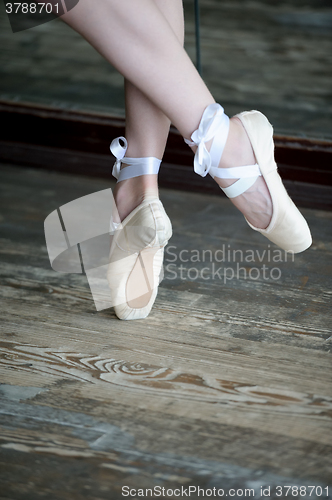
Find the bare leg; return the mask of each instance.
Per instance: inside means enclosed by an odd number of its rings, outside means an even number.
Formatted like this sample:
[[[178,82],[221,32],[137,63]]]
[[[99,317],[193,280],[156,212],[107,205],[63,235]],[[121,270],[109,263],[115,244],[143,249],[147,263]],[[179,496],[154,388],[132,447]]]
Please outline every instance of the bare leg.
[[[189,138],[193,131],[197,129],[204,110],[214,100],[183,48],[171,27],[153,0],[118,0],[81,0],[78,5],[62,18],[83,36],[134,85],[150,99],[172,122],[184,137]],[[272,205],[268,190],[263,179],[259,178],[253,187],[245,193],[231,200],[243,212],[251,223],[258,227],[267,227],[272,213]],[[250,143],[242,126],[237,119],[232,119],[229,135],[221,162],[220,167],[237,166],[253,163],[254,159]]]
[[[156,106],[133,84],[126,80],[125,85],[126,117],[126,137],[128,141],[127,156],[135,158],[153,156],[162,160],[169,132],[170,122],[169,118]],[[116,185],[114,195],[121,221],[137,206],[141,203],[145,194],[158,196],[158,190],[157,175],[138,176],[121,182]],[[154,0],[156,4],[170,25],[182,45],[184,40],[184,26],[182,0]]]

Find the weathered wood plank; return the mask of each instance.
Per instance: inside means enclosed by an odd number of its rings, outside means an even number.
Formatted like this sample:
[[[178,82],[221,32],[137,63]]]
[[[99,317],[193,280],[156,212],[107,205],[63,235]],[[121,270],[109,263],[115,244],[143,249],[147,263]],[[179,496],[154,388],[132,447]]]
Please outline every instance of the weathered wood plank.
[[[267,380],[265,370],[257,369],[254,375],[249,373],[251,369],[241,370],[240,380],[232,380],[227,361],[220,355],[220,364],[224,365],[222,369],[209,370],[200,364],[192,361],[169,363],[166,356],[157,356],[150,353],[129,352],[124,349],[112,349],[111,354],[115,359],[105,355],[83,354],[79,352],[66,352],[47,350],[30,346],[20,346],[20,350],[1,349],[1,369],[9,367],[20,371],[24,379],[29,371],[42,373],[50,385],[61,380],[78,381],[96,385],[93,389],[81,388],[80,392],[83,397],[92,397],[104,401],[121,402],[133,408],[156,408],[160,411],[178,416],[189,416],[194,410],[196,419],[210,420],[233,425],[299,438],[305,435],[310,440],[324,444],[332,444],[331,425],[331,416],[332,402],[330,398],[319,393],[312,393],[312,387],[308,387],[309,393],[303,393],[292,390],[292,377],[288,375],[289,383],[287,390],[282,380]],[[264,385],[254,385],[253,377],[264,379]],[[150,364],[159,361],[159,365]],[[247,382],[241,383],[244,377]]]
[[[267,332],[266,341],[276,340],[276,335],[283,334],[291,336],[290,341],[294,341],[298,336],[320,338],[328,344],[331,333],[329,321],[330,292],[323,290],[318,298],[315,290],[294,288],[293,290],[284,286],[279,286],[277,290],[271,290],[271,284],[239,282],[236,289],[225,291],[222,286],[211,284],[209,288],[202,283],[190,290],[190,283],[186,286],[187,290],[175,287],[160,288],[160,298],[164,297],[162,303],[157,300],[155,311],[172,314],[177,322],[177,328],[188,328],[186,321],[189,316],[194,326],[203,330],[227,333],[234,335],[241,330],[246,332],[249,338],[255,338],[254,333]],[[4,274],[3,281],[3,298],[9,301],[19,299],[45,307],[54,306],[62,308],[64,314],[68,314],[68,301],[81,312],[94,313],[93,301],[85,278],[80,276],[55,275],[52,270],[21,266],[21,278],[12,277],[17,268],[13,263],[0,266],[0,273]],[[98,313],[99,318],[112,317],[112,311]],[[29,308],[21,307],[20,316],[29,315]],[[157,321],[167,322],[167,316],[160,314]],[[239,303],[239,289],[244,285],[244,292]],[[279,322],[275,321],[275,307],[278,307]],[[296,300],[301,292],[301,306]],[[260,297],[260,304],[256,304],[257,293]],[[147,321],[153,321],[153,313]],[[247,301],[247,306],[243,304],[243,300]],[[253,294],[248,296],[247,290]],[[15,308],[11,314],[16,314]],[[271,297],[267,294],[271,291]]]
[[[331,294],[332,214],[307,210],[306,214],[314,230],[314,247],[291,262],[281,262],[282,277],[272,283],[260,277],[256,280],[240,278],[232,281],[168,279],[166,271],[153,312],[145,321],[119,322],[111,309],[96,313],[85,276],[55,273],[49,266],[43,234],[43,219],[56,207],[72,199],[109,186],[102,181],[16,169],[5,168],[2,225],[0,276],[1,290],[0,357],[0,435],[1,485],[4,498],[34,500],[37,496],[51,500],[79,498],[120,499],[122,484],[150,486],[158,483],[173,488],[181,484],[245,486],[256,480],[266,484],[305,484],[309,480],[326,484],[331,476],[332,416],[330,351],[331,347]],[[268,248],[260,236],[248,231],[241,218],[226,200],[202,195],[164,191],[162,195],[168,212],[173,220],[174,235],[171,242],[178,250],[216,250],[224,244],[243,251],[249,247],[260,253]],[[271,263],[257,256],[247,267]],[[190,261],[182,264],[186,269],[194,265]],[[195,266],[200,270],[207,263],[199,262]],[[175,268],[178,272],[182,263],[178,260]]]

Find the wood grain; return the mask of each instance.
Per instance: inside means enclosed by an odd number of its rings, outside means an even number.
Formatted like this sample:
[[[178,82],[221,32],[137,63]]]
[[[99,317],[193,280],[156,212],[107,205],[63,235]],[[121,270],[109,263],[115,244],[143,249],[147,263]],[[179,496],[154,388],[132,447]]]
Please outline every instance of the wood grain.
[[[309,210],[305,212],[314,232],[314,246],[291,262],[281,262],[282,277],[277,281],[241,279],[230,282],[171,279],[166,271],[152,314],[144,321],[119,321],[111,309],[96,313],[85,276],[56,273],[49,266],[43,235],[43,220],[57,205],[108,186],[102,181],[3,166],[3,233],[0,242],[1,319],[0,328],[0,451],[2,496],[10,499],[61,498],[121,499],[121,485],[149,487],[157,483],[172,488],[189,484],[244,488],[254,481],[264,484],[328,484],[332,472],[331,333],[331,290],[332,217],[330,213]],[[170,243],[180,249],[216,249],[226,242],[238,249],[252,248],[260,251],[266,247],[261,239],[247,231],[240,216],[224,199],[188,193],[162,190],[162,198],[173,223],[174,235]]]

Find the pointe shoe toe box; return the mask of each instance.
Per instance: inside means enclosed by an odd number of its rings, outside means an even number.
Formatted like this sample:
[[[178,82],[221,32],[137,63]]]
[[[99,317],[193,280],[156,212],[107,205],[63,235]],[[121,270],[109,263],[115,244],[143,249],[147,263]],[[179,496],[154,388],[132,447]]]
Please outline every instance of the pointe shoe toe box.
[[[107,275],[115,312],[118,318],[123,320],[140,319],[146,318],[149,314],[156,298],[163,265],[164,248],[172,235],[172,226],[162,204],[158,198],[153,200],[145,201],[134,210],[121,224],[121,229],[116,236],[111,248],[110,261]],[[144,305],[140,307],[140,302],[144,302],[146,298]]]
[[[251,228],[261,233],[274,243],[284,250],[289,252],[298,253],[307,249],[312,243],[311,232],[305,219],[293,202],[289,196],[284,186],[277,170],[277,166],[274,157],[273,127],[264,115],[258,111],[248,111],[235,116],[241,120],[251,142],[256,159],[271,196],[273,207],[273,211],[272,218],[269,225],[266,229],[262,229],[255,227],[247,221]]]

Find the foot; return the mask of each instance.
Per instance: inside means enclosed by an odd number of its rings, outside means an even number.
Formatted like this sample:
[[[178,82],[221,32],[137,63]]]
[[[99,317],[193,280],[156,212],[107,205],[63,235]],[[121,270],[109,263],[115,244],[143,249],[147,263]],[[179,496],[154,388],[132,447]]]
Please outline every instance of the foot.
[[[266,229],[271,221],[272,213],[272,200],[267,186],[263,177],[261,175],[250,188],[242,194],[230,200],[243,214],[252,225],[260,229]],[[223,153],[219,166],[219,168],[228,168],[247,165],[254,165],[256,161],[250,141],[244,128],[239,118],[233,117],[230,121],[229,135]],[[215,181],[222,187],[227,187],[233,184],[237,179],[222,179],[215,177]]]
[[[141,204],[145,197],[150,196],[159,197],[158,188],[157,175],[143,175],[137,177],[131,178],[117,183],[114,192],[114,198],[117,208],[120,220],[123,221],[135,208]],[[124,163],[121,168],[126,168]]]

